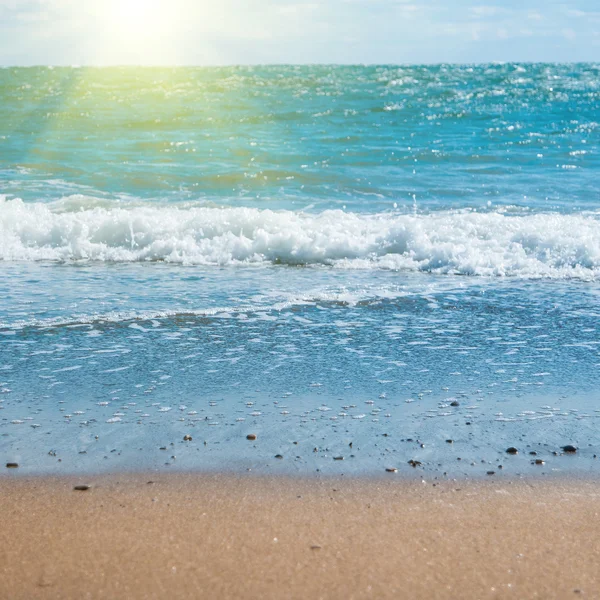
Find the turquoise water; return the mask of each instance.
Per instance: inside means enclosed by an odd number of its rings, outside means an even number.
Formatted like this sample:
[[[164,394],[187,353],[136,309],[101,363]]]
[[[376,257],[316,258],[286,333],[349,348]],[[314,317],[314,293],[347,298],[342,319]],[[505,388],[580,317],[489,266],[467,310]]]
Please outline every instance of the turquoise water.
[[[2,124],[2,180],[4,193],[31,201],[55,201],[75,193],[111,200],[153,200],[160,203],[190,202],[275,209],[345,209],[360,213],[413,208],[415,195],[418,208],[429,210],[510,206],[526,209],[573,211],[597,208],[599,199],[594,177],[600,165],[598,154],[599,65],[507,65],[480,66],[396,67],[249,67],[214,69],[88,69],[7,68],[0,71],[0,117]]]
[[[483,66],[158,68],[1,68],[0,74],[0,455],[21,464],[21,472],[66,472],[129,468],[250,469],[261,471],[376,473],[391,465],[412,472],[408,459],[419,460],[425,473],[479,475],[503,463],[502,473],[594,470],[599,447],[600,287],[600,65],[500,65]],[[577,456],[560,456],[565,443],[579,446]],[[547,461],[543,467],[530,465],[533,450]],[[519,456],[505,458],[506,446],[519,446]],[[246,433],[258,433],[256,444],[245,440]]]

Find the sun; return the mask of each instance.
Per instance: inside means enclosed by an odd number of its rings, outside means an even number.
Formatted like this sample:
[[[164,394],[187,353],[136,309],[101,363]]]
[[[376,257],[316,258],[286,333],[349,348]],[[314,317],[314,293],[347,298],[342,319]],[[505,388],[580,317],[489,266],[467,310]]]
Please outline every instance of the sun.
[[[171,0],[105,0],[97,5],[98,26],[102,28],[106,55],[111,56],[119,55],[133,60],[137,57],[146,61],[148,57],[159,56],[164,52],[168,52],[171,43],[177,35],[177,30],[181,27],[180,18],[181,12],[178,8],[178,3]]]
[[[109,0],[108,4],[112,14],[111,18],[116,29],[134,37],[148,37],[163,30],[168,24],[169,18],[168,3],[164,0]]]

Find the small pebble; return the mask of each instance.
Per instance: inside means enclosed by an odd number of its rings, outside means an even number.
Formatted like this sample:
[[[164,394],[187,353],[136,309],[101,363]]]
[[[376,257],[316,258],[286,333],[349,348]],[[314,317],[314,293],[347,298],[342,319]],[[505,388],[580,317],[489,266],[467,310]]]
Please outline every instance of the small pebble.
[[[451,444],[453,443],[453,440],[452,439],[448,439],[447,438],[446,443]]]
[[[274,458],[279,459],[283,459],[283,456],[280,454],[278,454],[274,456],[276,457]]]
[[[518,449],[514,447],[510,447],[506,449],[506,453],[515,455],[516,454],[518,453]]]
[[[183,438],[184,441],[192,441],[192,436],[188,434],[186,434]]]
[[[495,474],[495,471],[487,471],[487,475],[491,475],[490,476]]]
[[[545,461],[541,459],[536,459],[534,462],[534,464],[538,465],[542,465],[545,464]]]
[[[408,461],[408,464],[412,466],[414,468],[421,465],[422,463],[419,461],[417,461],[412,459]]]
[[[13,462],[9,462],[7,463],[6,464],[6,468],[17,468],[19,467],[18,463]]]
[[[562,450],[566,453],[575,453],[577,452],[577,448],[572,445],[566,445],[562,447]]]
[[[90,487],[91,486],[83,484],[85,485],[78,485],[74,486],[74,490],[77,491],[86,491],[90,489]]]
[[[344,457],[342,456],[338,456],[333,458],[335,459],[333,460],[344,460]]]
[[[454,401],[452,402],[451,402],[450,406],[454,407],[458,407],[460,405],[458,401]]]
[[[398,469],[394,467],[388,467],[387,469],[386,467],[386,472],[394,473],[398,471]]]
[[[257,439],[257,438],[256,434],[248,434],[246,437],[247,440],[253,441]]]

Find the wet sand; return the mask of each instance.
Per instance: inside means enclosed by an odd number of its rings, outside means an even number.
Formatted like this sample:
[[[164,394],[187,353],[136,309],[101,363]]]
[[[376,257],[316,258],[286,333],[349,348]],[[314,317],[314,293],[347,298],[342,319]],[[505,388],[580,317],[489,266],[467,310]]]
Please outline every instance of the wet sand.
[[[440,483],[402,480],[395,474],[379,480],[306,479],[211,475],[109,475],[90,479],[2,477],[0,481],[0,598],[464,598],[600,598],[600,483],[585,480],[459,481]],[[85,492],[73,489],[80,484],[91,485]]]

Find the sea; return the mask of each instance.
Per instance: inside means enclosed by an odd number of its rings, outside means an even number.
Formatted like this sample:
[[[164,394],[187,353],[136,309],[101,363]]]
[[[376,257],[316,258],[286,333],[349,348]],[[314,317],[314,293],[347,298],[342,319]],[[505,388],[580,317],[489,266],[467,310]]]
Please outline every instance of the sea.
[[[600,437],[600,64],[490,64],[417,66],[271,66],[203,68],[0,68],[0,459],[20,465],[9,474],[64,474],[138,470],[397,476],[436,478],[599,473]]]

